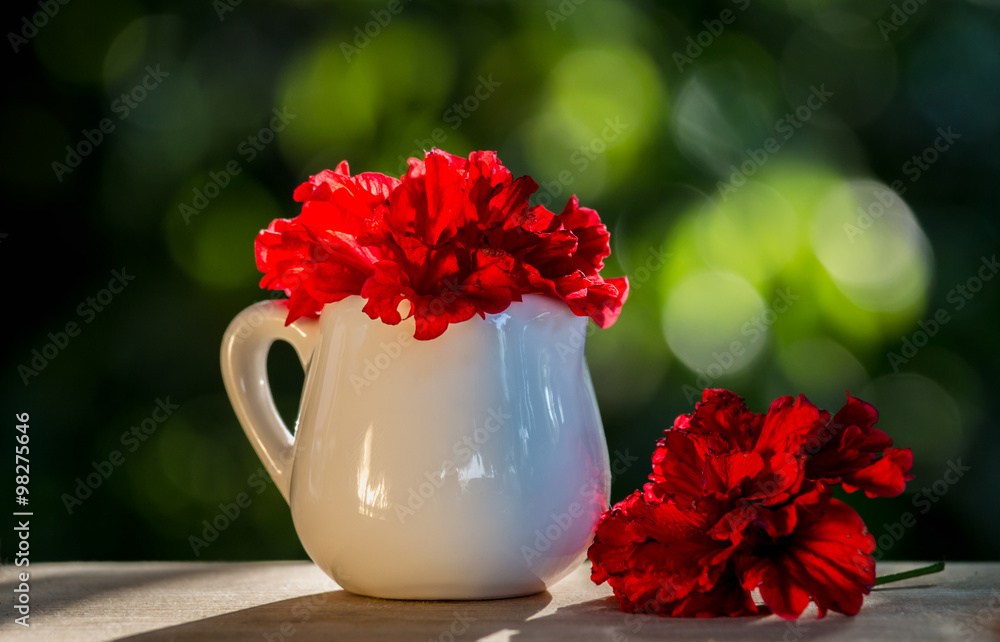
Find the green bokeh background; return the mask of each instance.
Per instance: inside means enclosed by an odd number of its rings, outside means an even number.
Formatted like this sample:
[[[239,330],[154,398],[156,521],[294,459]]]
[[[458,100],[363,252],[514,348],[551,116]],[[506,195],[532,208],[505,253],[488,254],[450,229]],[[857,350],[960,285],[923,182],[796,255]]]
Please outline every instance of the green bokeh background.
[[[614,235],[606,276],[629,275],[634,289],[616,326],[590,334],[587,350],[613,459],[641,458],[614,478],[615,501],[643,483],[654,441],[705,385],[732,388],[762,412],[774,396],[800,393],[835,411],[848,390],[880,408],[882,428],[916,455],[915,479],[906,495],[887,501],[848,497],[878,538],[909,510],[918,524],[884,547],[884,559],[1000,559],[998,393],[1000,279],[975,281],[998,250],[997,204],[1000,46],[995,2],[781,1],[670,3],[585,0],[554,2],[372,2],[162,3],[149,0],[79,0],[60,7],[25,43],[8,41],[0,179],[6,203],[0,234],[0,260],[8,286],[2,380],[3,448],[14,449],[14,413],[31,413],[32,560],[304,558],[284,502],[271,483],[261,495],[251,476],[261,468],[226,399],[217,363],[221,334],[236,312],[268,295],[257,287],[252,238],[272,219],[298,213],[290,192],[308,176],[347,158],[355,170],[400,174],[407,157],[435,145],[457,154],[493,148],[516,175],[531,174],[543,186],[535,200],[559,209],[572,192],[600,212]],[[293,421],[302,375],[290,346],[278,345],[270,357],[272,382],[281,412]],[[254,502],[197,557],[188,540],[242,491]],[[116,449],[125,461],[70,514],[62,498]],[[121,435],[166,399],[180,407],[132,452],[122,446]],[[25,383],[23,369],[71,321],[82,331]],[[107,117],[114,128],[70,172],[53,169],[96,128]],[[135,279],[98,312],[88,304],[123,267]],[[39,7],[8,9],[4,30],[19,33]],[[952,486],[941,481],[950,464],[970,468]],[[0,558],[12,559],[10,529],[0,532]],[[295,116],[269,137],[274,110]],[[12,466],[0,488],[13,503]],[[912,503],[925,486],[935,501]]]

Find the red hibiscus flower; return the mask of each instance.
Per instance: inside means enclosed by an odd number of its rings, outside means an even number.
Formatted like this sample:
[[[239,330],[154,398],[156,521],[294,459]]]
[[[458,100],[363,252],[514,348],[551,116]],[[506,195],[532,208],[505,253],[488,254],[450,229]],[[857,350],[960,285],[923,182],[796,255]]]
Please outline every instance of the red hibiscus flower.
[[[681,504],[696,503],[705,497],[758,500],[767,505],[782,503],[799,490],[804,478],[802,447],[811,429],[827,421],[829,417],[802,397],[794,401],[789,396],[776,400],[766,416],[750,412],[739,397],[728,391],[705,391],[704,400],[692,415],[679,417],[674,426],[659,442],[653,456],[653,472],[646,492],[654,499],[670,499]]]
[[[788,506],[780,510],[787,515],[753,526],[738,554],[734,554],[737,575],[746,591],[759,588],[764,602],[774,613],[786,619],[798,618],[811,600],[818,606],[818,617],[824,617],[828,609],[850,615],[858,614],[863,600],[875,583],[875,562],[871,555],[875,549],[875,542],[858,514],[846,504],[830,497],[829,492],[815,490],[798,497]]]
[[[733,547],[710,536],[707,531],[719,516],[711,511],[682,511],[675,504],[650,501],[637,491],[602,516],[594,542],[589,551],[593,566],[592,578],[596,583],[609,582],[619,599],[622,610],[637,613],[658,613],[675,616],[749,615],[757,613],[758,609],[749,593],[736,582],[731,560]]]
[[[590,553],[595,583],[610,582],[623,610],[678,616],[744,615],[770,611],[784,618],[797,618],[812,600],[823,617],[828,610],[855,615],[875,581],[874,541],[853,509],[832,497],[832,486],[842,484],[847,490],[864,489],[871,497],[900,494],[913,461],[911,451],[891,448],[891,440],[872,426],[878,418],[873,407],[848,395],[848,403],[833,417],[801,396],[775,399],[766,414],[752,413],[738,396],[726,390],[707,390],[692,414],[679,416],[656,445],[650,479],[644,489],[616,505],[601,518]],[[758,588],[765,606],[756,606],[750,594]]]
[[[891,448],[893,441],[882,431],[873,427],[879,416],[874,406],[848,395],[848,401],[829,423],[814,430],[807,441],[807,449],[809,456],[806,472],[807,477],[832,483],[841,483],[846,491],[864,490],[869,497],[893,497],[902,493],[906,482],[913,478],[908,473],[913,464],[912,453],[907,449],[903,450]]]
[[[538,185],[529,177],[514,178],[492,152],[475,152],[465,159],[436,149],[426,153],[424,160],[411,159],[408,171],[400,180],[372,172],[351,176],[346,162],[315,176],[295,190],[294,198],[304,204],[298,218],[276,220],[257,237],[257,264],[263,273],[262,287],[283,290],[289,295],[288,324],[304,314],[317,315],[324,305],[354,294],[366,298],[365,313],[390,325],[413,316],[417,340],[437,338],[451,324],[502,311],[525,294],[538,293],[562,299],[577,316],[590,316],[601,328],[613,325],[628,295],[626,278],[604,279],[598,275],[609,252],[609,233],[594,210],[582,208],[573,196],[559,215],[527,202]]]

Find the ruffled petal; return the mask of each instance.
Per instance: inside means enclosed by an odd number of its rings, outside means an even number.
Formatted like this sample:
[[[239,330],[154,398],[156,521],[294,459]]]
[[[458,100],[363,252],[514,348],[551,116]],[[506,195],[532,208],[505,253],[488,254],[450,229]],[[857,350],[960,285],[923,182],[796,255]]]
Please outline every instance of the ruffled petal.
[[[257,266],[264,274],[260,285],[294,294],[294,313],[316,313],[325,305],[355,294],[367,299],[364,311],[388,324],[399,323],[398,303],[409,299],[416,324],[415,337],[422,340],[438,337],[452,323],[503,311],[525,294],[544,294],[560,298],[577,316],[588,316],[603,328],[614,323],[629,293],[625,277],[605,280],[597,274],[609,252],[609,236],[596,211],[581,207],[574,196],[558,216],[541,206],[529,207],[528,199],[538,186],[529,176],[515,179],[493,152],[474,152],[465,159],[434,148],[421,159],[410,158],[406,173],[399,179],[376,173],[351,174],[346,161],[313,176],[294,191],[294,198],[303,205],[296,219],[278,219],[258,235],[256,249]]]
[[[880,459],[873,464],[859,471],[843,476],[843,487],[848,492],[863,490],[868,497],[894,497],[900,495],[905,489],[906,482],[914,478],[909,472],[913,464],[913,455],[910,449],[902,449],[888,448]]]
[[[836,499],[828,499],[820,515],[796,505],[798,522],[793,533],[775,543],[766,543],[739,558],[737,562],[742,584],[748,591],[759,587],[764,602],[776,614],[786,619],[796,619],[811,601],[815,602],[822,618],[829,609],[853,616],[859,612],[864,598],[875,584],[875,563],[871,555],[875,548],[874,538],[868,533],[861,518],[852,508]]]

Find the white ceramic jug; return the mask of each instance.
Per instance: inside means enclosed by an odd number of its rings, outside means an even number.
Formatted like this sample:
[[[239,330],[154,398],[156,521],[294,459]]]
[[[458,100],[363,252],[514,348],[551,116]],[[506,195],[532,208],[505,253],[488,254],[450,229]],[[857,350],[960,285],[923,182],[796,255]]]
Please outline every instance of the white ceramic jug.
[[[540,295],[527,295],[504,312],[450,325],[444,334],[430,341],[415,341],[413,318],[393,326],[368,318],[358,295],[325,306],[319,320],[301,320],[284,327],[287,308],[273,300],[255,304],[238,315],[226,331],[222,349],[222,371],[226,389],[244,430],[290,507],[299,539],[314,562],[346,590],[371,596],[410,599],[479,599],[518,596],[542,591],[582,563],[598,518],[608,505],[610,485],[608,452],[584,354],[587,318],[574,316],[562,301]],[[292,343],[307,373],[294,437],[285,427],[272,401],[266,370],[267,352],[276,338]]]

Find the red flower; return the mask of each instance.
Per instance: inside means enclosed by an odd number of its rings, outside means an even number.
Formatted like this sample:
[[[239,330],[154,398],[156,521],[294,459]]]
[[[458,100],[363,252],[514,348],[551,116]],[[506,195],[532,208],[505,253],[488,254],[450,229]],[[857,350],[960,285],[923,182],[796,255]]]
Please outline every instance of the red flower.
[[[367,298],[364,311],[390,325],[414,316],[416,339],[432,339],[443,333],[449,324],[502,311],[526,293],[541,293],[562,299],[577,316],[589,316],[603,328],[615,322],[629,290],[626,278],[604,280],[598,275],[609,252],[609,234],[595,211],[581,207],[574,196],[558,216],[541,206],[529,206],[528,199],[538,186],[529,176],[515,179],[492,152],[475,152],[465,159],[432,149],[423,160],[411,159],[409,169],[400,180],[371,172],[351,177],[346,162],[313,177],[295,190],[295,199],[304,203],[299,218],[276,221],[257,238],[258,267],[265,273],[261,286],[286,291],[290,298],[288,322],[304,314],[318,314],[324,305],[354,294]]]
[[[677,419],[674,428],[665,432],[653,456],[653,471],[646,492],[653,499],[670,499],[682,506],[693,505],[705,498],[758,500],[766,505],[782,503],[798,492],[804,479],[802,447],[811,430],[828,421],[828,413],[820,411],[803,397],[793,401],[791,397],[783,397],[774,402],[766,416],[750,412],[739,397],[728,391],[706,390],[694,413]]]
[[[911,451],[891,448],[893,441],[882,431],[873,427],[879,417],[874,406],[848,395],[848,401],[829,423],[814,430],[806,444],[810,456],[806,469],[807,478],[842,484],[849,493],[861,489],[870,497],[893,497],[902,493],[906,482],[913,478],[908,474],[913,462]]]
[[[819,618],[824,617],[828,609],[854,616],[859,612],[863,599],[875,584],[875,563],[871,555],[875,549],[875,542],[858,514],[846,504],[830,497],[829,493],[815,490],[796,498],[792,504],[782,509],[788,515],[779,528],[755,526],[738,554],[734,556],[737,573],[744,588],[748,591],[759,587],[762,598],[772,612],[786,619],[794,619],[800,616],[811,600],[817,604]]]
[[[801,396],[777,398],[765,415],[751,412],[737,395],[725,390],[707,390],[692,414],[679,416],[658,443],[653,456],[653,471],[644,489],[616,505],[601,518],[590,553],[595,583],[609,581],[624,610],[686,616],[753,614],[764,608],[755,606],[749,592],[759,589],[767,609],[785,618],[797,618],[812,599],[822,617],[829,610],[855,615],[874,583],[874,541],[853,509],[832,497],[832,485],[842,482],[846,489],[863,488],[870,496],[900,493],[913,459],[910,451],[887,448],[893,442],[872,426],[877,418],[874,408],[852,397],[834,418]]]
[[[593,563],[592,580],[596,583],[609,582],[619,599],[622,610],[637,613],[656,613],[685,617],[756,614],[758,609],[747,591],[736,582],[730,560],[732,548],[709,536],[708,529],[717,515],[701,511],[682,512],[674,503],[648,502],[641,492],[637,491],[603,515],[589,553]]]

